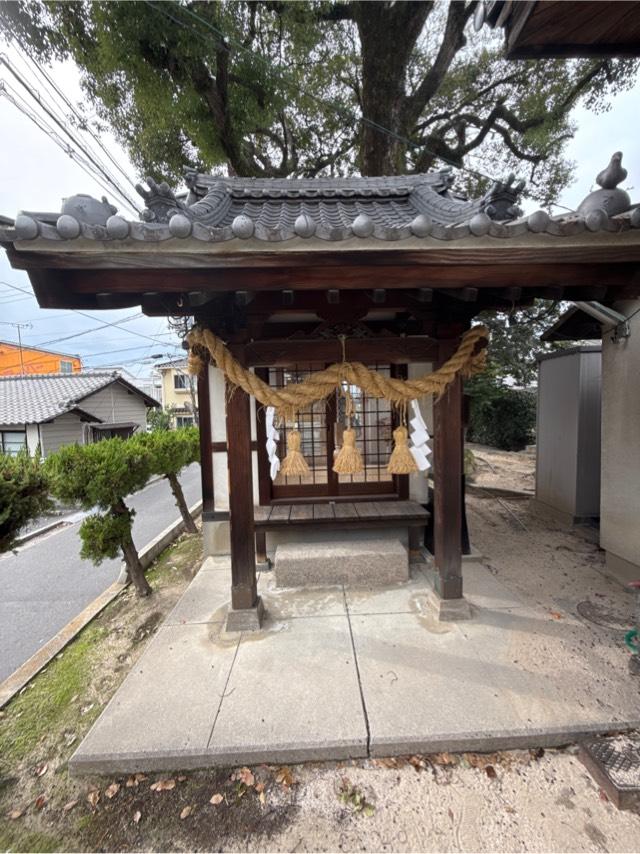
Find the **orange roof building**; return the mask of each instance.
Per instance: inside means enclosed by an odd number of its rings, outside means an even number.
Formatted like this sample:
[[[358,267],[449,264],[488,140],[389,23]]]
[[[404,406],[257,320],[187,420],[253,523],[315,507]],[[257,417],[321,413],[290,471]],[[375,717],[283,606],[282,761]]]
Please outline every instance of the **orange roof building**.
[[[0,376],[16,376],[34,374],[54,374],[77,373],[82,370],[82,363],[80,357],[27,346],[20,347],[16,344],[0,340]]]

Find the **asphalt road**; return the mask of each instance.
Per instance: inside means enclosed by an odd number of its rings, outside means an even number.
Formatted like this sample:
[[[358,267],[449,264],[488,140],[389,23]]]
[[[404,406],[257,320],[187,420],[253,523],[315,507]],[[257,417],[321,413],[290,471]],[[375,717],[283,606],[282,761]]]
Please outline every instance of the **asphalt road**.
[[[26,543],[15,553],[4,554],[0,559],[0,682],[7,677],[119,577],[121,559],[107,560],[98,567],[79,557],[80,543],[78,532],[82,514],[69,517],[71,523]],[[166,480],[161,480],[130,497],[129,502],[136,510],[133,531],[134,542],[140,550],[180,515]],[[199,464],[194,464],[184,471],[180,478],[188,505],[195,503],[201,495]]]

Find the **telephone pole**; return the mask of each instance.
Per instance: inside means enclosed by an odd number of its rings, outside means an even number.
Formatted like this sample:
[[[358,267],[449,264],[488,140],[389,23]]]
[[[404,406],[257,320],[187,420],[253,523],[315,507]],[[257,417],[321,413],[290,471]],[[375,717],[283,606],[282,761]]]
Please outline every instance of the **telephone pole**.
[[[13,327],[17,330],[17,334],[20,360],[21,376],[25,375],[24,369],[23,348],[22,350],[21,331],[23,329],[29,329],[33,327],[31,323],[8,322],[4,321],[0,321],[1,325],[8,325]]]

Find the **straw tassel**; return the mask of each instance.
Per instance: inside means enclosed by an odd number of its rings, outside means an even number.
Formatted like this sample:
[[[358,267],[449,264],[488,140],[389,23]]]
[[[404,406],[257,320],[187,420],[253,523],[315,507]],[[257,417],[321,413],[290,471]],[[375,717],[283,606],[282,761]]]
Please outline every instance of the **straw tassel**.
[[[301,451],[301,435],[299,431],[294,429],[287,434],[287,454],[280,467],[280,473],[285,476],[300,476],[310,474],[310,469]]]
[[[419,471],[418,467],[408,445],[408,433],[407,428],[403,426],[399,426],[393,431],[394,445],[394,449],[391,455],[387,468],[387,472],[391,474],[407,474]]]
[[[364,466],[362,456],[356,446],[356,435],[355,430],[349,427],[343,431],[343,446],[334,460],[333,471],[340,474],[354,474],[364,472]]]

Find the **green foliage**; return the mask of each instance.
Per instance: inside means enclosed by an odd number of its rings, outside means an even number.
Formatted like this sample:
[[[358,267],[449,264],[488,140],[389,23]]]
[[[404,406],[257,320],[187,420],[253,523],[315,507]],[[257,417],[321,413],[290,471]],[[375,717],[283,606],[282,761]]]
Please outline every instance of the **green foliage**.
[[[79,502],[84,509],[98,508],[104,512],[91,515],[84,520],[80,528],[82,544],[81,555],[98,564],[104,559],[117,557],[119,549],[123,551],[130,573],[136,569],[131,564],[131,556],[134,551],[131,535],[134,512],[126,506],[124,499],[130,494],[144,487],[152,473],[151,456],[142,444],[133,440],[114,438],[83,446],[77,445],[65,446],[46,460],[45,467],[50,477],[52,493],[63,500]]]
[[[79,532],[82,542],[81,557],[91,560],[97,565],[107,558],[113,559],[119,556],[122,542],[131,530],[133,511],[130,510],[128,514],[114,515],[110,513],[93,514],[83,520]]]
[[[139,434],[129,441],[137,443],[149,454],[152,473],[159,475],[179,474],[182,468],[200,460],[199,434],[198,427],[188,427],[169,431],[161,431],[145,434]]]
[[[49,509],[51,503],[48,494],[48,481],[39,456],[31,458],[25,449],[15,456],[0,454],[0,553],[11,549],[20,530],[32,519]]]
[[[166,431],[171,429],[172,417],[174,409],[170,407],[163,408],[159,407],[152,407],[147,414],[147,423],[151,431],[151,432],[162,431]]]
[[[225,168],[240,176],[269,176],[339,174],[360,169],[365,175],[425,170],[447,162],[489,172],[493,177],[526,167],[532,196],[547,204],[571,179],[572,165],[563,157],[563,147],[574,131],[570,112],[580,102],[593,111],[606,109],[610,92],[633,86],[638,61],[624,58],[506,61],[503,57],[503,31],[474,31],[470,21],[475,3],[376,3],[317,0],[313,2],[257,3],[246,0],[139,2],[20,2],[0,4],[0,28],[38,60],[73,59],[79,65],[83,87],[97,114],[98,130],[108,124],[128,151],[139,172],[178,184],[187,165],[205,171]],[[468,174],[460,188],[476,193],[486,188],[487,180]]]
[[[139,443],[113,438],[87,445],[71,445],[63,447],[45,460],[45,469],[50,478],[52,493],[60,499],[79,503],[85,509],[99,508],[108,511],[128,495],[144,487],[152,473],[150,456]]]
[[[470,419],[467,434],[468,441],[476,442],[509,451],[518,451],[534,441],[536,417],[536,395],[528,391],[509,388],[488,379],[478,394],[478,389],[471,389],[471,404]]]

